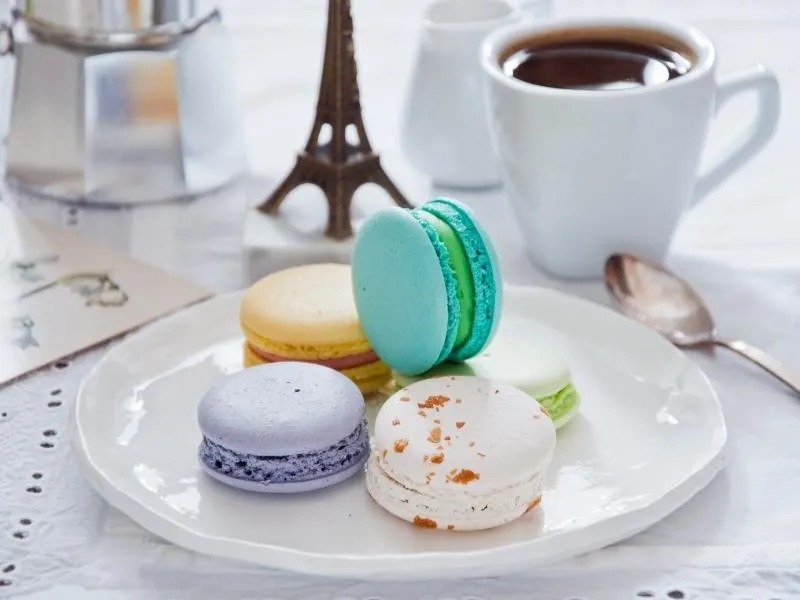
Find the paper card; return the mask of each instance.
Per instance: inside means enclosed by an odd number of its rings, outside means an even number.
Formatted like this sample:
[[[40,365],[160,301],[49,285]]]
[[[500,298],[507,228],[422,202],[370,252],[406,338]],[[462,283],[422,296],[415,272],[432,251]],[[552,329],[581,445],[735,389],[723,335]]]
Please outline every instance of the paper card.
[[[81,238],[66,230],[23,215],[11,206],[0,204],[0,385],[31,371],[113,338],[177,309],[211,296],[210,290],[106,247]]]

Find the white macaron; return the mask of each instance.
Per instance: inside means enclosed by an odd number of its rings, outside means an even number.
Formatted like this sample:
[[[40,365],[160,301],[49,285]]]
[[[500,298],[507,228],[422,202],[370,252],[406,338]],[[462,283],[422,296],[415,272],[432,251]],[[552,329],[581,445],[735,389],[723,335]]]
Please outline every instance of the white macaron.
[[[373,441],[373,454],[368,463],[367,484],[369,493],[378,504],[394,515],[422,527],[456,530],[472,530],[492,528],[516,519],[535,507],[540,501],[545,472],[552,459],[556,438],[553,423],[545,414],[540,405],[519,389],[482,378],[453,376],[430,379],[415,383],[397,392],[384,403],[376,419]]]

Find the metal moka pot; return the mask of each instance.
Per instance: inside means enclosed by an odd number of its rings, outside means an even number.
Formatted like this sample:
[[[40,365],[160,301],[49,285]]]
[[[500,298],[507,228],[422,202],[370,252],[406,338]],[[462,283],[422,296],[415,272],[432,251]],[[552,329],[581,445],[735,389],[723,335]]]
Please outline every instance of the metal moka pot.
[[[39,194],[66,200],[119,204],[137,204],[197,195],[221,187],[242,173],[245,166],[243,143],[234,92],[229,41],[217,10],[198,15],[194,0],[26,0],[13,11],[13,23],[0,27],[6,42],[4,50],[15,54],[16,64],[7,141],[6,174],[9,183]]]

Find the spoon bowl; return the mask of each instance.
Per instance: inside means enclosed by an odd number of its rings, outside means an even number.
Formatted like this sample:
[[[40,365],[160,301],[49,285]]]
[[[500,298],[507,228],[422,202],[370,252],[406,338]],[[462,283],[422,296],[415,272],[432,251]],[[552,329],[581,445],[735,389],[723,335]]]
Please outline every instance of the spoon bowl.
[[[701,297],[688,283],[658,264],[630,254],[613,254],[605,263],[605,281],[608,290],[624,314],[647,325],[679,347],[723,346],[745,357],[782,381],[796,393],[800,394],[800,375],[792,372],[764,352],[740,340],[728,341],[719,339],[711,312]]]
[[[622,311],[629,316],[646,324],[677,345],[684,346],[713,343],[717,333],[711,313],[702,298],[689,284],[657,264],[628,254],[614,254],[607,260],[605,267],[605,279],[608,290],[617,301]]]

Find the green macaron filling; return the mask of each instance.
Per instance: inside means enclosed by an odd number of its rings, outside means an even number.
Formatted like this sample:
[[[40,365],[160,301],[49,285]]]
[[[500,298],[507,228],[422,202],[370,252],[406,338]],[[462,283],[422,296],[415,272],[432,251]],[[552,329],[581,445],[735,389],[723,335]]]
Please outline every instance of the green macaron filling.
[[[578,392],[571,382],[556,393],[547,397],[538,398],[538,401],[547,412],[557,428],[562,425],[564,420],[570,416],[580,399]]]
[[[468,261],[474,296],[474,313],[469,337],[463,344],[455,346],[448,358],[455,361],[463,361],[476,355],[485,348],[493,336],[499,321],[502,292],[500,285],[499,265],[489,239],[467,210],[456,202],[442,197],[424,205],[421,210],[434,215],[446,223],[455,233],[464,249]]]
[[[474,319],[475,303],[475,291],[473,285],[469,261],[465,250],[457,234],[445,221],[434,215],[425,211],[418,211],[418,216],[423,219],[433,227],[447,250],[448,261],[455,274],[457,288],[456,292],[459,303],[459,320],[454,347],[460,347],[470,336]]]

